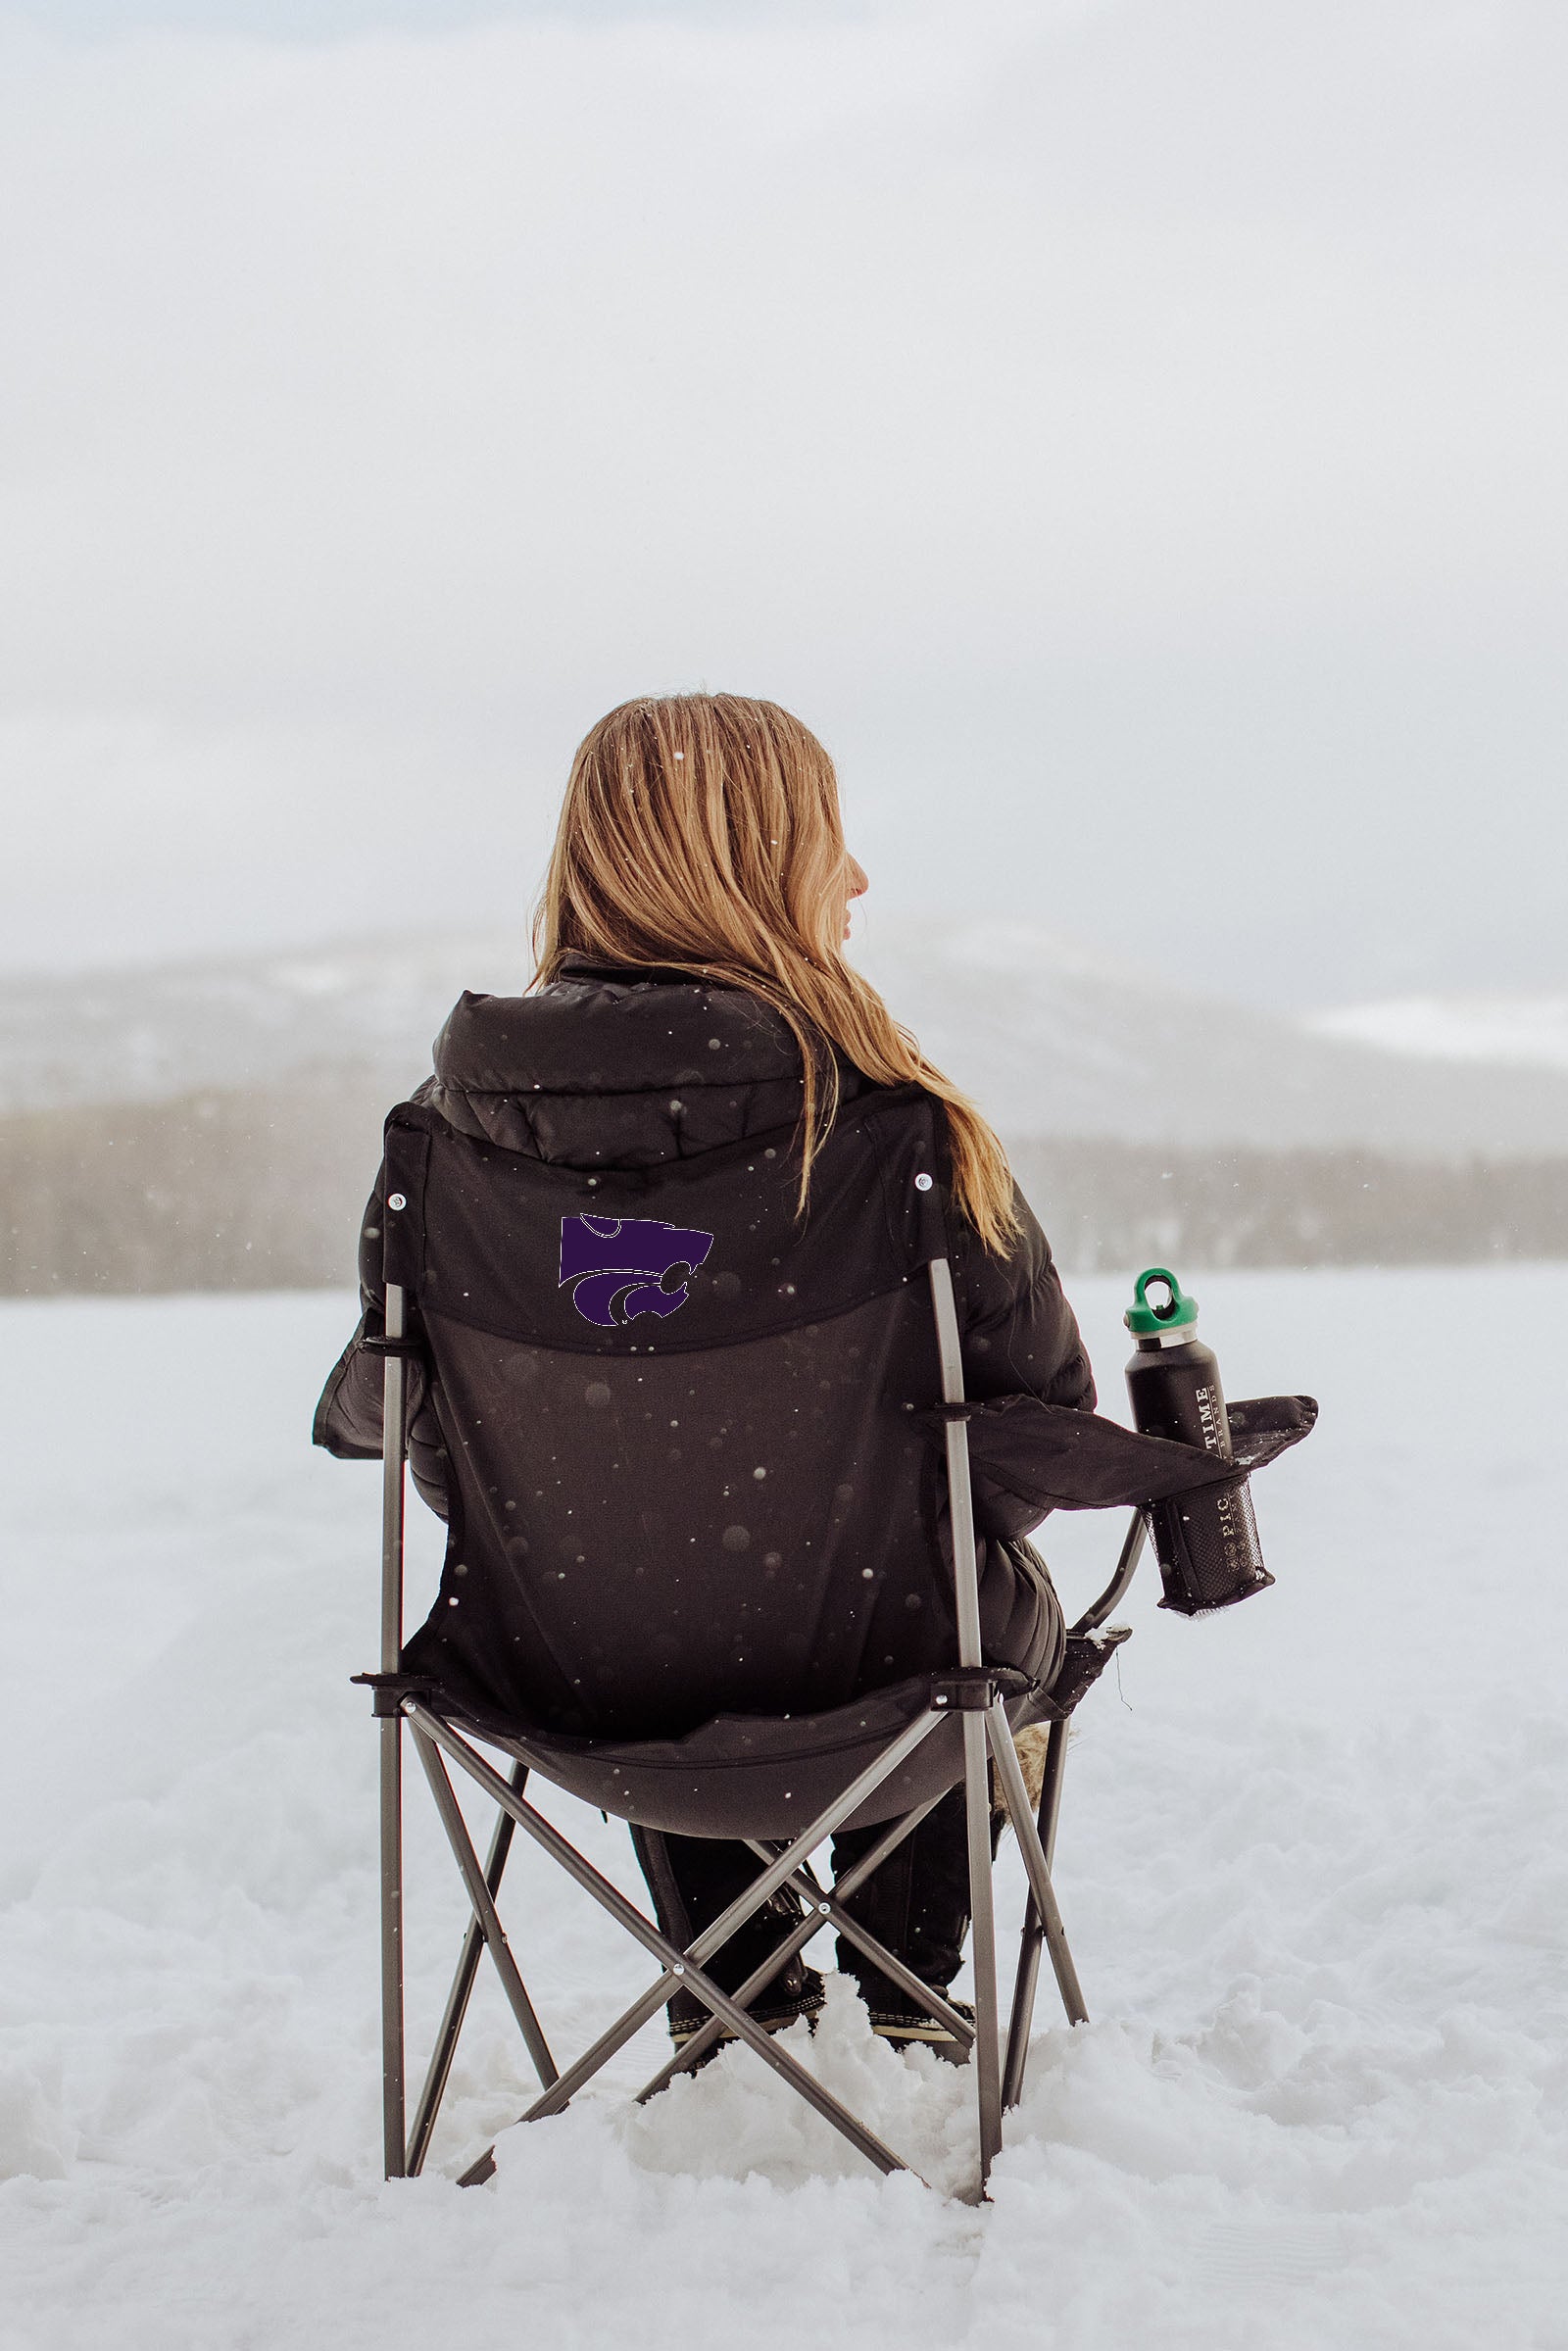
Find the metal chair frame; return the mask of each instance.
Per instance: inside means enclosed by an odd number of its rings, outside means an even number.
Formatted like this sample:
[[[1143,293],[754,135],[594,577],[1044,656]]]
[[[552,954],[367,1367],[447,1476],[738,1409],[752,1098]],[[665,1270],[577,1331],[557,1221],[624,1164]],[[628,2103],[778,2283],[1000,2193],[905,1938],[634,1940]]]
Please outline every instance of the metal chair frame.
[[[379,1842],[384,2170],[388,2179],[418,2175],[427,2155],[483,1950],[488,1950],[542,2087],[521,2121],[556,2114],[681,1986],[710,2011],[705,2026],[637,2093],[643,2102],[699,2062],[726,2029],[746,2043],[882,2173],[911,2169],[753,2020],[750,2004],[806,1942],[830,1924],[971,2050],[979,2155],[971,2200],[983,2199],[1007,2110],[1021,2097],[1042,1950],[1048,1953],[1069,2023],[1088,2020],[1051,1878],[1068,1723],[1052,1723],[1039,1810],[1031,1811],[1001,1689],[983,1664],[967,1425],[958,1413],[945,1422],[946,1467],[954,1543],[958,1671],[934,1678],[930,1704],[788,1845],[750,1840],[763,1868],[744,1892],[683,1950],[670,1941],[524,1797],[527,1767],[515,1763],[509,1779],[407,1685],[402,1685],[407,1345],[405,1291],[389,1283],[385,1302],[380,1671],[370,1676],[379,1723]],[[975,2000],[974,2027],[858,1924],[844,1904],[932,1808],[929,1803],[899,1818],[843,1878],[825,1886],[810,1868],[810,1856],[954,1710],[961,1711]],[[656,1959],[661,1973],[572,2066],[559,2071],[498,1915],[496,1899],[518,1827]],[[411,2128],[407,2119],[403,1943],[403,1731],[409,1730],[466,1891],[471,1912]],[[1004,2054],[1001,2047],[988,1761],[1024,1861],[1029,1890]],[[805,1914],[735,1992],[723,1992],[703,1966],[747,1919],[786,1884],[805,1897]],[[945,1405],[964,1402],[959,1335],[950,1266],[940,1257],[928,1266]],[[1111,1583],[1071,1630],[1078,1637],[1102,1626],[1132,1580],[1145,1540],[1145,1517],[1135,1510]],[[489,1852],[481,1865],[445,1766],[455,1763],[497,1806]],[[489,2151],[461,2177],[475,2185],[495,2170]]]

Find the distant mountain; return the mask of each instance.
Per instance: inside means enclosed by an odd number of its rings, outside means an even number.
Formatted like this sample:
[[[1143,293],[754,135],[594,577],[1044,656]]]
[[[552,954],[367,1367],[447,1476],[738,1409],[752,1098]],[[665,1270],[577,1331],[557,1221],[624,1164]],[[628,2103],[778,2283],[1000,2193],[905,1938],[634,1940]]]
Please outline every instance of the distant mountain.
[[[315,952],[64,976],[0,977],[0,1111],[113,1102],[154,1102],[209,1088],[243,1089],[280,1085],[313,1070],[347,1067],[382,1081],[396,1098],[428,1072],[433,1036],[464,986],[501,991],[523,986],[529,964],[520,940],[419,938],[408,945],[383,941],[350,944]]]
[[[961,1080],[1006,1136],[1095,1137],[1200,1148],[1224,1145],[1271,1151],[1352,1147],[1425,1158],[1554,1154],[1568,1151],[1568,1069],[1544,1073],[1504,1064],[1455,1067],[1353,1038],[1327,1036],[1280,1016],[1187,993],[1152,976],[1122,968],[1040,931],[1001,923],[944,926],[873,925],[857,956],[932,1058]]]
[[[1389,1035],[1345,1028],[1348,1014],[1306,1025],[1194,994],[1090,954],[1054,934],[1009,923],[872,920],[854,954],[929,1054],[969,1089],[1006,1136],[1270,1151],[1353,1148],[1429,1159],[1568,1153],[1568,1060],[1528,1065],[1521,1052],[1438,1058],[1429,1044],[1391,1051]],[[171,1100],[204,1091],[276,1091],[338,1074],[391,1102],[428,1071],[430,1043],[463,987],[517,991],[529,967],[520,937],[481,935],[346,944],[317,952],[72,977],[0,979],[0,1112]]]
[[[1208,1264],[1454,1262],[1553,1255],[1568,1248],[1568,1070],[1401,1053],[1184,993],[1037,931],[1005,926],[873,923],[858,955],[898,1014],[992,1114],[1065,1266],[1125,1269],[1151,1261]],[[350,1281],[363,1203],[376,1161],[382,1114],[429,1070],[431,1040],[464,986],[516,991],[527,969],[520,940],[480,936],[347,945],[329,951],[73,978],[0,982],[0,1294],[298,1286]]]
[[[1306,1024],[1315,1034],[1368,1045],[1384,1052],[1455,1062],[1479,1062],[1568,1071],[1568,993],[1403,996],[1319,1013]]]

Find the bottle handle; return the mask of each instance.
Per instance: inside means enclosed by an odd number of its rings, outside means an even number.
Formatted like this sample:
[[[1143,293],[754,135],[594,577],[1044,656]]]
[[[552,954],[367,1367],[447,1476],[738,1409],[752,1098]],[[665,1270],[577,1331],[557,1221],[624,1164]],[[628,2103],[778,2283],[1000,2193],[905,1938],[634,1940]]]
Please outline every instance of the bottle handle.
[[[1135,1280],[1134,1306],[1151,1314],[1159,1322],[1174,1322],[1181,1319],[1181,1307],[1197,1305],[1184,1292],[1177,1276],[1165,1267],[1154,1266],[1142,1271]],[[1150,1302],[1147,1296],[1148,1287],[1152,1283],[1164,1284],[1169,1294],[1168,1301],[1163,1304]]]

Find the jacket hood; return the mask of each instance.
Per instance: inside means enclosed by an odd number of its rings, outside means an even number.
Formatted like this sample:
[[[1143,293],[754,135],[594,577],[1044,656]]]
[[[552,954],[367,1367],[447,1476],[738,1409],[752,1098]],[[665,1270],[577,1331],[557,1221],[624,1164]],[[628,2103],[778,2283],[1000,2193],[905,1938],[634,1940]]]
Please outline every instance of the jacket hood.
[[[790,1029],[771,1009],[741,989],[660,969],[606,969],[581,961],[537,994],[516,998],[464,993],[435,1042],[434,1079],[420,1093],[455,1129],[555,1164],[634,1168],[690,1155],[799,1122],[803,1096],[801,1058]],[[843,1098],[863,1092],[866,1080],[841,1063]]]

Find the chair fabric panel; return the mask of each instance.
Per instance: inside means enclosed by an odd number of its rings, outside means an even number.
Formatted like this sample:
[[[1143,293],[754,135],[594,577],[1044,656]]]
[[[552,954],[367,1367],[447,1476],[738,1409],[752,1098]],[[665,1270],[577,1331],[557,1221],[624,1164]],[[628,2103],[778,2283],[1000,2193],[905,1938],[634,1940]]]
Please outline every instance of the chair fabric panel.
[[[906,1282],[946,1249],[938,1186],[916,1187],[916,1174],[934,1176],[939,1164],[930,1099],[908,1088],[882,1092],[843,1110],[814,1163],[808,1215],[798,1217],[798,1168],[789,1128],[650,1169],[562,1167],[451,1130],[429,1106],[406,1105],[388,1121],[388,1186],[400,1165],[410,1171],[396,1236],[400,1263],[417,1250],[416,1288],[424,1310],[502,1335],[570,1351],[614,1356],[708,1349],[827,1317]],[[657,1225],[671,1234],[667,1266],[643,1254]],[[607,1278],[624,1270],[619,1298],[588,1261],[597,1239]]]
[[[437,1605],[405,1648],[405,1663],[462,1703],[507,1722],[604,1738],[678,1737],[717,1715],[816,1712],[956,1661],[951,1565],[945,1551],[944,1482],[918,1418],[941,1392],[926,1265],[945,1250],[941,1165],[930,1099],[912,1088],[846,1106],[818,1156],[804,1219],[786,1134],[645,1172],[564,1170],[451,1131],[433,1110],[410,1105],[388,1122],[388,1185],[404,1191],[397,1247],[433,1370],[448,1456],[449,1547]],[[981,1615],[991,1657],[1036,1672],[1061,1635],[1050,1584],[996,1544],[985,1558]]]
[[[591,1358],[514,1343],[431,1315],[426,1319],[453,1473],[448,1557],[434,1611],[405,1649],[406,1666],[508,1719],[623,1738],[679,1735],[719,1712],[768,1714],[833,1707],[870,1689],[953,1662],[956,1642],[938,1464],[917,1416],[938,1379],[926,1286],[913,1282],[827,1321],[709,1352]],[[997,1544],[988,1550],[982,1582],[982,1629],[993,1660],[1040,1670],[1058,1621],[1049,1590]]]
[[[720,1718],[783,1725],[767,1803],[790,1803],[796,1725],[954,1665],[956,1651],[944,1479],[921,1421],[941,1388],[926,1265],[945,1252],[943,1161],[929,1097],[912,1088],[846,1105],[816,1160],[808,1213],[801,1217],[787,1133],[650,1170],[564,1170],[451,1129],[428,1105],[405,1105],[387,1123],[388,1244],[430,1361],[447,1456],[450,1543],[436,1606],[404,1649],[404,1668],[434,1683],[443,1704],[501,1730],[601,1741],[678,1740]],[[1047,1578],[1025,1546],[990,1543],[982,1560],[982,1629],[987,1657],[1048,1678],[1059,1661],[1062,1622]],[[730,1835],[667,1813],[670,1771],[641,1765],[639,1782],[666,1791],[647,1825]],[[614,1804],[599,1762],[582,1760],[596,1802]]]

